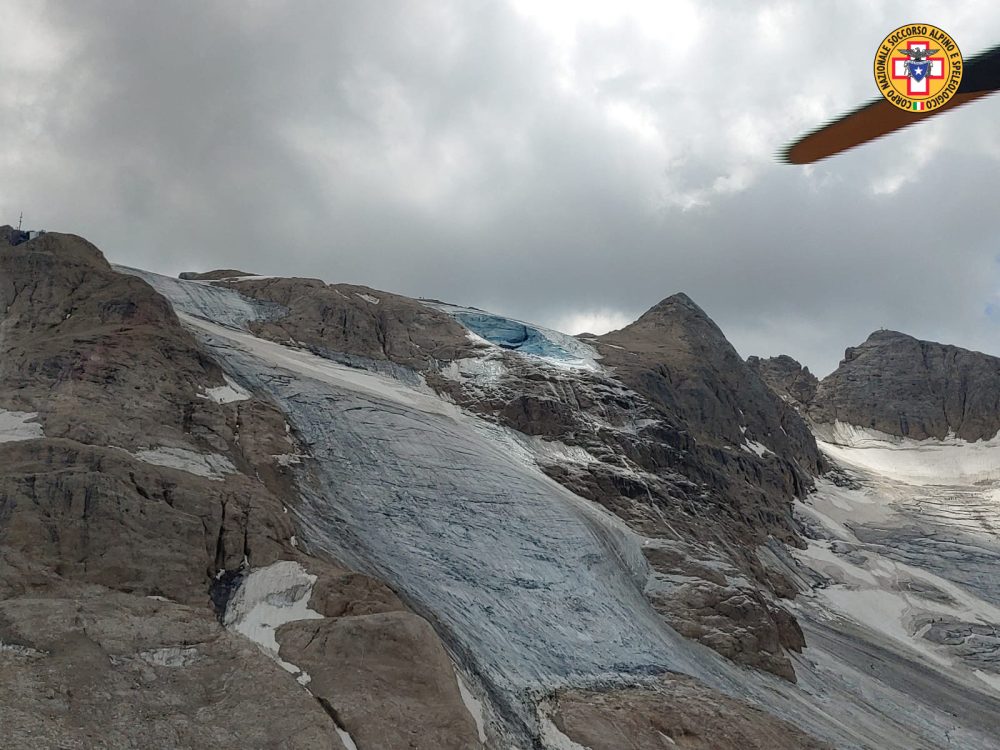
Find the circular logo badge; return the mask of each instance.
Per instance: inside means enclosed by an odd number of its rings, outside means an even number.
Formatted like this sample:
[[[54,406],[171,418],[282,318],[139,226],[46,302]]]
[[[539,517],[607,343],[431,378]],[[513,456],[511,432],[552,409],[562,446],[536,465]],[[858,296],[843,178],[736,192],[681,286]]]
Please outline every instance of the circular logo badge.
[[[887,100],[900,109],[918,113],[941,108],[957,91],[962,80],[963,66],[962,56],[958,46],[950,36],[939,28],[931,25],[915,23],[899,27],[886,36],[877,50],[874,63],[874,74],[879,90]]]

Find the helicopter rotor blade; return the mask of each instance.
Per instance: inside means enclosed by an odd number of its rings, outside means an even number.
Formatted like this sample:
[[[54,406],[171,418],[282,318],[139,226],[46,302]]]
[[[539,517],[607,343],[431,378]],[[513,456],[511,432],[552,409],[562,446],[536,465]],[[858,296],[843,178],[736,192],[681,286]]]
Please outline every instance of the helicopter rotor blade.
[[[954,96],[940,108],[925,112],[910,112],[897,108],[883,98],[872,101],[809,133],[785,148],[779,156],[783,161],[793,164],[809,164],[839,153],[988,95],[1000,89],[1000,45],[965,61],[962,83]]]

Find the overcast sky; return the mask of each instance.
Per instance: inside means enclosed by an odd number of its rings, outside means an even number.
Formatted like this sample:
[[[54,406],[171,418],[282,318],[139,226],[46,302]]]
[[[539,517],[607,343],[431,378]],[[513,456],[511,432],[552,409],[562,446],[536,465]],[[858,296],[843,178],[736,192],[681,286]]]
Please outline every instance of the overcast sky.
[[[665,0],[517,0],[160,2],[0,0],[5,35],[0,60],[0,224],[25,213],[26,226],[81,233],[117,262],[168,273],[230,266],[263,274],[302,275],[465,303],[574,332],[618,328],[670,293],[685,291],[712,316],[743,355],[789,353],[822,375],[835,367],[844,350],[881,326],[1000,355],[1000,97],[988,99],[811,168],[780,164],[773,154],[791,138],[876,95],[871,63],[880,40],[898,24],[923,20],[943,27],[969,56],[1000,41],[1000,3],[984,2],[845,2],[672,2]]]

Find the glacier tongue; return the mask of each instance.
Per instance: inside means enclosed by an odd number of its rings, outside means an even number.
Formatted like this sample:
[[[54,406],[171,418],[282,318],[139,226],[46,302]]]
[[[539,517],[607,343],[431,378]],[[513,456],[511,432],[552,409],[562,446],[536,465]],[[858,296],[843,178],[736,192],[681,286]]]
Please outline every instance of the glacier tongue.
[[[284,308],[277,304],[248,298],[232,290],[199,281],[185,281],[142,270],[124,266],[112,266],[117,272],[141,278],[171,302],[175,312],[200,317],[233,328],[242,328],[249,322],[269,319],[284,313]]]
[[[248,385],[275,398],[311,451],[317,484],[302,483],[304,504],[296,509],[305,542],[392,583],[420,613],[435,623],[447,642],[495,691],[493,697],[513,714],[529,715],[527,707],[509,700],[580,680],[653,675],[666,670],[703,674],[693,646],[664,625],[635,584],[642,563],[636,542],[621,525],[583,507],[581,501],[523,459],[484,425],[437,398],[302,352],[268,358],[279,345],[186,317]]]

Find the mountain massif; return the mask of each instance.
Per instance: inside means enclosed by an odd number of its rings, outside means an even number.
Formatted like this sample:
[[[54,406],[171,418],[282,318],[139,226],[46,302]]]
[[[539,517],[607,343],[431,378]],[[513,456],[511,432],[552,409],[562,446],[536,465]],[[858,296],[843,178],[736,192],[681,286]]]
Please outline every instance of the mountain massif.
[[[1000,658],[992,589],[980,590],[966,565],[938,568],[862,497],[877,497],[884,467],[865,464],[828,429],[839,423],[877,440],[950,441],[944,448],[962,450],[1000,431],[1000,359],[888,332],[875,333],[822,382],[789,357],[743,360],[704,311],[683,293],[668,297],[621,331],[574,337],[472,308],[313,279],[263,277],[234,270],[168,277],[109,264],[97,248],[75,235],[49,233],[14,246],[7,226],[0,231],[0,721],[13,748],[342,748],[346,750],[708,748],[934,747],[954,736],[970,748],[996,747],[987,717],[1000,708],[1000,695],[989,680]],[[885,587],[910,580],[900,642],[854,612],[856,594],[883,586],[874,555],[908,567]],[[928,641],[946,663],[936,674],[911,652]],[[993,542],[978,541],[975,577],[992,569]],[[837,521],[843,503],[866,507],[866,513]],[[923,520],[901,514],[898,529],[914,530]],[[912,726],[903,719],[916,705],[926,707]],[[949,608],[935,620],[924,600]]]
[[[766,359],[750,358],[749,363],[774,391],[796,406],[813,422],[821,424],[845,423],[871,429],[890,435],[920,440],[952,436],[972,442],[992,439],[1000,430],[1000,358],[950,345],[920,340],[899,332],[881,330],[873,333],[860,346],[848,348],[838,368],[821,382],[788,356]]]

